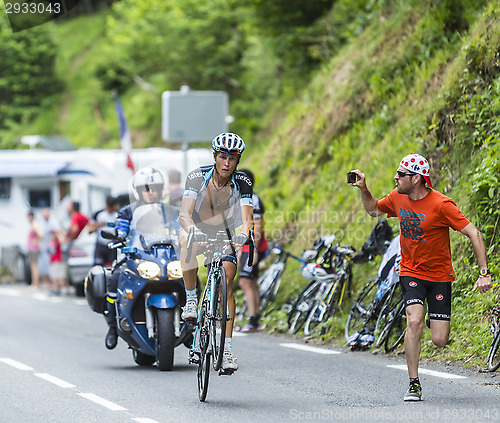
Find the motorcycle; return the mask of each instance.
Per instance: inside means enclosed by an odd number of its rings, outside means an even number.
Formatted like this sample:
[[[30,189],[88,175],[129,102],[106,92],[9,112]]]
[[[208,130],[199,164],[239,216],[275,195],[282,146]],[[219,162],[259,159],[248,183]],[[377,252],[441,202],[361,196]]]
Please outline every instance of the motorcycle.
[[[112,272],[119,272],[117,299],[115,303],[118,335],[126,342],[132,351],[135,362],[140,366],[148,366],[157,363],[159,370],[172,370],[174,359],[174,348],[182,344],[189,348],[192,342],[192,328],[180,319],[181,308],[185,303],[185,292],[180,262],[178,235],[180,227],[177,222],[178,210],[165,204],[144,204],[134,210],[127,240],[120,239],[115,228],[104,228],[102,232],[104,238],[115,241],[107,247],[121,251],[111,269],[97,266],[91,269],[85,281],[85,294],[89,305],[93,311],[106,315],[106,280],[111,277]]]

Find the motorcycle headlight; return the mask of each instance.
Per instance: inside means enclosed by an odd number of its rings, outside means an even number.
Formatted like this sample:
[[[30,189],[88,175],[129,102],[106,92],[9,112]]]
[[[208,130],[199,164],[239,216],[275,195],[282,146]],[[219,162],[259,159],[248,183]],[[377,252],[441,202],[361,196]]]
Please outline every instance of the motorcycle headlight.
[[[168,279],[179,279],[183,277],[182,272],[181,265],[180,261],[176,260],[169,263],[168,262],[167,269]]]
[[[161,272],[160,266],[157,264],[153,262],[149,261],[142,261],[137,267],[138,272],[141,277],[145,279],[156,280],[158,280]]]

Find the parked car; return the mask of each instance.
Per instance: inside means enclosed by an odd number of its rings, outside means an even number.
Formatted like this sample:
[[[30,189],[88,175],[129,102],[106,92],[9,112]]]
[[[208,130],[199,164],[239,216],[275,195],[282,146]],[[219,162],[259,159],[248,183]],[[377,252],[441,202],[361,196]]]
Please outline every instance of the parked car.
[[[77,296],[84,296],[84,281],[87,274],[94,264],[94,253],[96,241],[96,233],[89,234],[87,228],[85,228],[77,239],[73,242],[69,252],[68,264],[67,268],[68,276],[68,280],[71,285],[75,287]]]

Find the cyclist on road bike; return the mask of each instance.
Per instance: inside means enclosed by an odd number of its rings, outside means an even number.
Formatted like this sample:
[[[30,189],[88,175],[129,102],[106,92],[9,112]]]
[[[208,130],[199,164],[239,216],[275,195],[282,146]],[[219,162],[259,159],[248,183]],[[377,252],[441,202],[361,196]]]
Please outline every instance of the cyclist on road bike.
[[[407,326],[404,343],[410,383],[404,401],[421,401],[421,387],[418,377],[421,332],[423,328],[424,302],[427,298],[430,321],[431,337],[434,344],[439,347],[445,347],[449,337],[451,306],[451,282],[455,279],[451,259],[449,228],[459,231],[470,239],[479,268],[479,276],[473,288],[483,294],[491,288],[491,278],[488,270],[486,252],[482,236],[475,226],[466,219],[453,200],[433,189],[429,175],[430,167],[426,159],[419,154],[409,154],[402,159],[394,177],[397,187],[380,201],[373,197],[367,187],[364,174],[358,170],[353,171],[357,176],[357,180],[350,185],[359,188],[363,205],[369,215],[374,217],[387,213],[389,217],[398,217],[400,224],[401,259],[400,266],[400,283],[403,291],[406,310]]]
[[[183,309],[182,319],[194,321],[197,317],[198,300],[196,294],[196,286],[198,267],[196,256],[203,253],[203,242],[199,241],[206,235],[205,239],[213,238],[222,231],[228,235],[228,240],[232,240],[233,246],[222,259],[226,274],[229,317],[226,333],[222,366],[223,370],[237,370],[238,366],[232,352],[232,334],[235,311],[235,302],[232,289],[232,285],[237,269],[237,254],[235,248],[245,244],[253,227],[252,182],[244,173],[236,170],[245,147],[245,143],[238,135],[231,133],[221,133],[212,140],[213,155],[215,163],[195,169],[187,175],[179,221],[183,229],[180,234],[181,252],[181,262],[186,292],[186,304]],[[190,260],[186,263],[188,234],[194,227],[195,235]],[[236,228],[242,224],[240,232],[235,236]]]

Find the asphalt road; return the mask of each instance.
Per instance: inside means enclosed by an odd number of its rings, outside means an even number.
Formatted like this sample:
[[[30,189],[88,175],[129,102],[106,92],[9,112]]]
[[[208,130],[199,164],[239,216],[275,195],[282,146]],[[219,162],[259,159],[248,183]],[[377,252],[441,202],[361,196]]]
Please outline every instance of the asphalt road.
[[[500,376],[449,366],[435,364],[422,366],[420,375],[423,387],[423,402],[406,404],[402,399],[407,387],[407,375],[404,359],[366,352],[351,352],[347,350],[311,347],[297,339],[260,333],[235,336],[232,347],[241,368],[232,376],[211,375],[207,402],[200,403],[197,396],[196,367],[187,364],[187,350],[183,345],[176,349],[175,366],[173,372],[160,372],[156,367],[140,368],[134,363],[131,352],[121,340],[115,350],[109,352],[104,346],[106,327],[103,317],[91,311],[83,298],[52,297],[43,292],[31,292],[23,285],[0,285],[0,423],[119,422],[159,423],[176,422],[264,422],[287,421],[388,422],[500,422]]]

